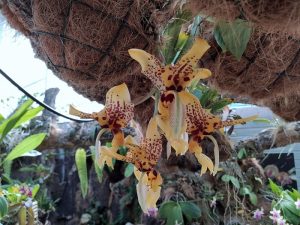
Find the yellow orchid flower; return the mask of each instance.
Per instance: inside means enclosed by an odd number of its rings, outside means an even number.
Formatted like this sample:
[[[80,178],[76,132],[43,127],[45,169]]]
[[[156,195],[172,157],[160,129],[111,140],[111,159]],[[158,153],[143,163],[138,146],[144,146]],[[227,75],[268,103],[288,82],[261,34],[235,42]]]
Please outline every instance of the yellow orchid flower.
[[[137,178],[138,182],[136,186],[137,191],[138,201],[144,213],[150,215],[156,212],[157,212],[157,208],[156,203],[158,200],[160,196],[161,189],[161,185],[163,181],[161,175],[157,173],[157,174],[154,175],[153,171],[147,174],[148,173],[144,173],[140,172],[135,166],[134,171],[135,177]]]
[[[102,149],[102,154],[106,156],[130,163],[134,164],[135,169],[134,172],[137,179],[138,179],[137,190],[138,199],[142,209],[145,213],[149,213],[149,210],[152,211],[156,209],[156,203],[159,198],[161,189],[162,179],[161,175],[155,170],[155,167],[161,154],[162,150],[162,141],[161,136],[157,128],[157,122],[154,117],[150,121],[146,132],[146,136],[139,145],[136,142],[131,136],[126,136],[124,146],[128,147],[128,151],[125,156],[119,154],[115,152],[109,151],[106,149]]]
[[[142,66],[142,71],[153,83],[161,93],[160,100],[158,104],[158,110],[157,121],[160,128],[161,128],[170,144],[175,150],[177,154],[184,154],[188,148],[188,144],[184,137],[186,126],[184,111],[182,104],[178,97],[178,93],[185,91],[192,81],[206,78],[212,75],[208,69],[198,68],[198,61],[207,50],[210,47],[206,41],[197,37],[195,42],[189,51],[174,65],[164,65],[156,58],[152,55],[140,49],[130,49],[129,52],[130,56],[138,62]]]
[[[154,169],[161,154],[162,150],[162,141],[160,133],[158,132],[156,119],[152,118],[149,123],[146,133],[146,136],[139,145],[138,145],[130,135],[126,137],[124,142],[124,146],[128,148],[128,151],[125,156],[119,154],[114,152],[103,149],[102,153],[110,157],[123,161],[134,164],[134,165],[139,171],[149,173]]]
[[[134,114],[133,111],[135,106],[131,102],[130,95],[126,84],[125,83],[113,87],[107,92],[106,97],[105,107],[99,112],[87,113],[77,110],[74,106],[71,105],[69,111],[70,114],[77,116],[81,118],[90,118],[96,120],[100,125],[102,129],[99,133],[97,137],[96,146],[96,158],[100,167],[104,167],[105,162],[108,166],[113,167],[112,161],[112,157],[102,155],[101,153],[103,149],[108,150],[108,148],[103,146],[100,149],[99,145],[98,140],[100,140],[100,136],[107,130],[111,131],[114,136],[112,142],[112,146],[111,151],[116,153],[118,150],[118,148],[124,144],[124,135],[121,129],[122,128],[126,127],[133,118]]]
[[[202,165],[201,174],[206,172],[207,169],[215,174],[218,170],[219,157],[218,148],[217,142],[215,140],[210,134],[217,130],[225,127],[243,123],[254,120],[258,117],[257,116],[253,116],[241,119],[233,120],[222,121],[219,117],[212,114],[208,111],[202,108],[199,100],[193,95],[187,92],[178,93],[180,99],[184,106],[185,110],[187,127],[187,131],[190,135],[189,146],[189,150],[194,153],[200,164]],[[214,168],[213,163],[210,158],[203,154],[201,146],[198,144],[203,140],[204,136],[210,138],[213,142],[215,146],[214,152],[215,156],[215,166]]]

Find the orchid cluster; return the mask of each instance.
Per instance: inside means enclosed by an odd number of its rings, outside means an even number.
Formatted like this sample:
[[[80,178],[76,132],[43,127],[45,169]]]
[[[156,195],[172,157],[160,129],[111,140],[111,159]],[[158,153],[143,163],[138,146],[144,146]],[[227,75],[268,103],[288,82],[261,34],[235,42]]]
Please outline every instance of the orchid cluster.
[[[272,220],[272,224],[281,225],[289,225],[289,222],[288,224],[285,218],[281,215],[281,211],[276,209],[277,208],[273,208],[270,212],[270,216],[268,217]],[[253,218],[257,221],[261,220],[263,218],[264,214],[264,209],[262,208],[260,209],[256,209],[253,213]],[[300,210],[300,199],[298,199],[295,203],[296,209]]]
[[[133,112],[134,106],[131,102],[129,91],[125,83],[112,88],[107,92],[106,99],[106,103],[104,109],[99,112],[93,113],[85,113],[78,110],[72,106],[70,108],[70,114],[84,118],[92,118],[99,122],[102,129],[99,133],[96,142],[96,159],[101,169],[106,164],[113,169],[113,159],[124,161],[134,165],[134,173],[138,181],[137,188],[138,200],[143,211],[149,215],[155,214],[157,210],[156,203],[159,199],[162,182],[162,177],[156,169],[157,163],[161,155],[162,149],[162,142],[161,131],[175,151],[177,155],[183,155],[188,151],[193,152],[202,166],[201,175],[208,170],[214,174],[218,171],[218,162],[219,158],[218,151],[215,151],[215,166],[209,157],[202,153],[200,142],[206,137],[210,138],[215,144],[217,150],[217,143],[210,134],[217,130],[227,126],[243,123],[255,119],[255,117],[229,121],[223,121],[218,117],[203,109],[198,99],[186,89],[193,83],[212,75],[208,69],[198,68],[198,62],[203,55],[210,47],[204,39],[197,38],[189,51],[175,64],[165,65],[152,55],[140,49],[129,49],[129,55],[141,65],[142,73],[150,79],[158,90],[159,94],[159,100],[157,103],[157,113],[151,119],[148,126],[145,138],[138,143],[130,136],[125,137],[121,129],[126,127],[133,118],[134,114]],[[100,141],[100,136],[107,130],[113,133],[112,147],[101,146]],[[128,149],[125,156],[118,153],[118,149],[122,146]]]

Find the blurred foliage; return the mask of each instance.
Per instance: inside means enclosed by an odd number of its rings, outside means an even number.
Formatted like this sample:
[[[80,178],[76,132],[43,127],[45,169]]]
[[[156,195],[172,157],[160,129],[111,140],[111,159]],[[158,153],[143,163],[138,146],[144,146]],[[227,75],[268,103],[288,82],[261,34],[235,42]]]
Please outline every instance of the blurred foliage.
[[[75,161],[80,181],[80,185],[83,198],[85,198],[87,194],[88,190],[88,178],[87,171],[86,158],[86,154],[85,150],[81,148],[82,149],[77,149],[76,153],[75,154]]]
[[[21,225],[25,224],[30,225],[36,224],[38,217],[38,204],[35,199],[36,195],[40,188],[39,184],[33,185],[35,184],[30,185],[10,178],[13,160],[14,160],[25,155],[41,155],[37,151],[29,153],[39,146],[46,136],[46,133],[40,133],[27,136],[9,151],[0,146],[5,151],[0,154],[0,169],[1,173],[0,184],[0,221],[6,224],[13,224],[17,223]],[[3,144],[4,141],[9,142],[11,137],[10,136],[16,135],[19,128],[32,119],[44,109],[41,107],[32,107],[33,102],[31,99],[25,100],[23,102],[7,119],[0,115],[0,144]]]
[[[167,201],[162,204],[159,209],[159,216],[164,219],[166,219],[166,225],[182,224],[182,225],[186,223],[189,224],[195,219],[199,219],[201,216],[201,211],[199,207],[194,203],[186,201],[177,201],[179,202],[171,201]]]
[[[210,110],[210,112],[214,114],[221,113],[224,107],[232,103],[234,101],[231,99],[222,97],[217,91],[201,83],[194,83],[190,88],[190,92],[196,96],[199,100],[201,104],[202,107],[208,110]]]
[[[249,22],[246,21],[241,19],[237,19],[231,22],[222,21],[218,21],[215,25],[214,34],[215,39],[220,47],[222,48],[223,52],[229,51],[236,59],[240,60],[242,55],[245,51],[248,43],[250,39],[252,31],[252,29]]]
[[[300,192],[294,189],[290,190],[285,190],[269,179],[269,187],[273,195],[272,208],[274,208],[281,211],[283,215],[284,219],[286,219],[290,224],[299,225],[300,223],[300,210],[296,208],[295,202],[300,199]]]

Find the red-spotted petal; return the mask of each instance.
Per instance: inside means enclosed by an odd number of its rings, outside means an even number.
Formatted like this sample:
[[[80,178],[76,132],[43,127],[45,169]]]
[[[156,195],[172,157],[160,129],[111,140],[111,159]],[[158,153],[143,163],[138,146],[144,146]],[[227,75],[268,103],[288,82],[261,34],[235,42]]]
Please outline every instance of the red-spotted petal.
[[[163,82],[166,87],[166,90],[175,90],[179,92],[183,90],[190,85],[193,79],[203,79],[211,76],[211,72],[207,69],[198,68],[198,61],[208,49],[210,47],[206,41],[197,37],[192,47],[181,59],[181,60],[174,65],[168,65],[165,72],[162,77]]]
[[[160,91],[164,91],[166,89],[165,88],[162,81],[162,75],[165,71],[165,70],[158,59],[152,55],[140,49],[131,49],[128,51],[130,56],[137,61],[141,65],[142,69],[142,73],[146,75],[152,82]]]
[[[116,130],[116,131],[127,126],[130,121],[133,117],[134,115],[133,110],[134,112],[134,106],[130,101],[130,95],[127,87],[125,83],[121,84],[112,88],[107,92],[106,99],[106,104],[105,106],[106,114],[108,118],[108,125],[109,127],[112,131]]]
[[[194,135],[198,133],[202,134],[204,132],[205,134],[205,132],[209,133],[214,131],[215,130],[214,125],[218,124],[221,120],[217,117],[209,113],[204,109],[202,107],[199,100],[193,95],[185,91],[178,93],[179,96],[181,101],[185,106],[186,119],[187,125],[187,132]]]
[[[127,160],[135,165],[138,170],[142,172],[145,172],[153,170],[153,169],[157,163],[162,151],[162,143],[161,136],[158,131],[156,121],[153,117],[149,122],[146,134],[146,138],[141,141],[143,142],[139,145],[136,144],[131,141],[125,141],[125,146],[129,149],[126,155]]]

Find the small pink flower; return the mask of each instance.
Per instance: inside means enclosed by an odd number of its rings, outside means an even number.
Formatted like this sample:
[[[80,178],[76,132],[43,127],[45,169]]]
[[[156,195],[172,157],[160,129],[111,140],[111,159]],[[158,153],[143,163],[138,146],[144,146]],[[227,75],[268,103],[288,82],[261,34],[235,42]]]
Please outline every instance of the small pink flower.
[[[277,219],[277,225],[289,225],[285,222],[287,221],[281,217]]]
[[[210,203],[210,207],[212,208],[216,207],[216,198],[214,197],[212,201]]]
[[[268,218],[272,219],[273,223],[274,224],[278,222],[276,221],[280,218],[282,218],[280,214],[280,210],[276,210],[274,207],[272,211],[270,211],[270,214],[273,215]]]
[[[297,199],[297,201],[295,203],[296,208],[299,209],[300,209],[300,199]]]
[[[256,209],[253,213],[253,218],[256,220],[261,220],[263,215],[264,215],[264,209],[262,208],[260,209]]]
[[[157,215],[158,209],[156,208],[149,208],[147,214],[149,217],[156,217]]]

